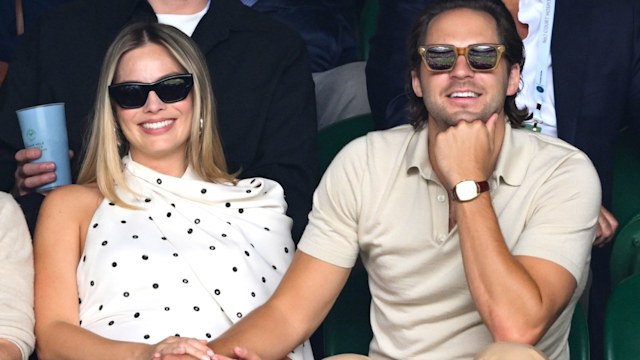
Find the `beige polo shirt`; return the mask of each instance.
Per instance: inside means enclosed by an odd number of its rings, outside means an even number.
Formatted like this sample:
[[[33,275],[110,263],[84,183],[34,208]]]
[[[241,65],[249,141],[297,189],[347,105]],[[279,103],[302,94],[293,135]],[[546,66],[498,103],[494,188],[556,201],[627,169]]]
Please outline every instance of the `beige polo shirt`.
[[[427,156],[427,130],[414,131],[408,124],[385,131],[371,133],[348,144],[330,165],[314,195],[314,203],[309,222],[299,246],[300,251],[337,266],[352,267],[360,254],[367,269],[372,296],[371,319],[374,337],[369,350],[371,358],[416,359],[470,359],[493,339],[479,316],[467,286],[459,244],[457,227],[448,232],[448,193],[437,179]],[[490,180],[492,202],[508,247],[514,255],[528,255],[552,261],[567,269],[577,279],[578,287],[568,307],[537,345],[551,359],[569,359],[567,340],[573,308],[586,282],[590,252],[600,205],[600,187],[597,174],[590,161],[583,153],[561,140],[506,126],[505,138],[495,172]]]

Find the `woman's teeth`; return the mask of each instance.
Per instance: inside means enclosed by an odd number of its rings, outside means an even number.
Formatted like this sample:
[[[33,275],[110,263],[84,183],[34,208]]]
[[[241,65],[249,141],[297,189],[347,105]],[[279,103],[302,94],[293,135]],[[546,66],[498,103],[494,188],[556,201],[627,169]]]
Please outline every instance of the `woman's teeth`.
[[[169,125],[175,121],[173,120],[167,120],[158,122],[153,122],[145,123],[141,124],[142,127],[146,129],[157,129],[168,126]]]

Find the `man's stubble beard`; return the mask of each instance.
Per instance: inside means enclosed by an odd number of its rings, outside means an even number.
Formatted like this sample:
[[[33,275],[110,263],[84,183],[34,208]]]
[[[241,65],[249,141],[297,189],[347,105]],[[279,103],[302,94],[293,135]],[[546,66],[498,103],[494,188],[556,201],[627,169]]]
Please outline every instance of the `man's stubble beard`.
[[[486,123],[491,115],[501,110],[499,109],[493,109],[488,106],[477,112],[461,110],[452,113],[448,112],[443,104],[431,104],[431,101],[428,101],[427,108],[430,120],[433,120],[442,131],[458,124],[462,121],[473,122],[471,121],[480,120]]]

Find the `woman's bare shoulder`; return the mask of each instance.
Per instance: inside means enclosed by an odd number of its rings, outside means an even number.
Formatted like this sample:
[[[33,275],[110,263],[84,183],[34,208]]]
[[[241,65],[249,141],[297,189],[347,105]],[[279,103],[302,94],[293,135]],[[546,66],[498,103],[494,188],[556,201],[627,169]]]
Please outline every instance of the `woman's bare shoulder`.
[[[55,189],[45,197],[41,211],[62,211],[68,214],[93,214],[104,197],[99,190],[96,184],[86,184],[80,185],[76,184],[72,184]]]
[[[70,251],[75,254],[80,254],[84,245],[85,237],[91,219],[103,199],[102,195],[96,185],[78,185],[72,184],[53,190],[46,196],[39,212],[35,234],[35,249],[48,249],[52,246],[57,246],[60,250],[65,246],[70,246],[63,251]]]

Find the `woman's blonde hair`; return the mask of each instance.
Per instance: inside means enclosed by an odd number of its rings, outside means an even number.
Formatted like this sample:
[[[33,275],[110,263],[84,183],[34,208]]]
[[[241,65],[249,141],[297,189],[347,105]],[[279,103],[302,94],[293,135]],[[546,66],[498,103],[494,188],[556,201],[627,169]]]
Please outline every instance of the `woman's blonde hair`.
[[[125,27],[119,34],[108,49],[102,66],[86,152],[78,178],[78,184],[96,183],[104,196],[117,205],[131,207],[119,198],[115,190],[116,186],[135,194],[126,184],[123,171],[122,157],[128,152],[128,143],[119,129],[115,107],[109,95],[108,86],[112,84],[120,61],[124,54],[148,44],[156,44],[165,47],[183,68],[185,72],[193,74],[193,117],[191,121],[191,131],[185,156],[193,171],[204,180],[214,182],[234,182],[235,176],[228,173],[217,126],[214,98],[209,74],[204,57],[193,41],[179,30],[171,26],[155,23],[137,23]]]

